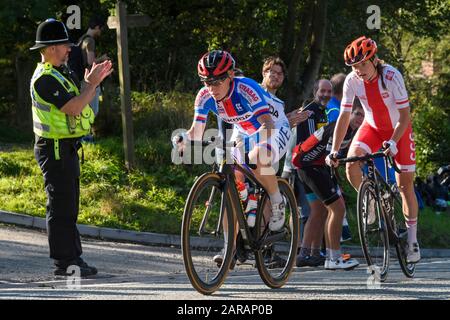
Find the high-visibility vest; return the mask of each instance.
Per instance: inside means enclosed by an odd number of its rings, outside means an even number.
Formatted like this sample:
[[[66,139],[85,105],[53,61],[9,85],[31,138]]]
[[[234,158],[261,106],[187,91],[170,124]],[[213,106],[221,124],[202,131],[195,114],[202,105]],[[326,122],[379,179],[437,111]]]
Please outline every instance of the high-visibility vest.
[[[42,99],[35,89],[34,84],[42,75],[49,75],[55,78],[67,92],[76,96],[80,94],[78,87],[57,70],[50,63],[38,63],[37,67],[31,80],[30,90],[32,103],[33,123],[33,130],[35,134],[41,137],[52,139],[77,138],[89,134],[91,126],[94,121],[95,115],[90,105],[86,105],[79,116],[71,116],[62,112],[53,104]]]

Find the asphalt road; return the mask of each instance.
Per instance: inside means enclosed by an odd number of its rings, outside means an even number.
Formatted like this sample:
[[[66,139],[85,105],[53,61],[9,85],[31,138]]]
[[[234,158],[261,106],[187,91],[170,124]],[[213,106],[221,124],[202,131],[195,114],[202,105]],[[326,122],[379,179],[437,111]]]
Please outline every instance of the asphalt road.
[[[321,268],[296,268],[287,285],[277,290],[270,289],[264,285],[255,269],[249,266],[239,266],[230,273],[225,283],[220,290],[211,296],[202,296],[192,288],[185,274],[180,248],[166,248],[88,239],[83,239],[84,259],[99,269],[99,274],[94,278],[81,280],[80,286],[74,289],[63,279],[55,279],[52,273],[52,264],[48,256],[48,248],[46,234],[39,231],[11,226],[0,225],[0,299],[101,299],[112,300],[116,299],[135,300],[145,299],[176,300],[207,299],[336,299],[340,300],[417,299],[450,299],[450,259],[441,258],[423,260],[418,266],[415,279],[405,279],[396,262],[392,264],[388,280],[378,288],[368,287],[367,283],[368,277],[367,270],[364,264],[352,271],[328,271]]]

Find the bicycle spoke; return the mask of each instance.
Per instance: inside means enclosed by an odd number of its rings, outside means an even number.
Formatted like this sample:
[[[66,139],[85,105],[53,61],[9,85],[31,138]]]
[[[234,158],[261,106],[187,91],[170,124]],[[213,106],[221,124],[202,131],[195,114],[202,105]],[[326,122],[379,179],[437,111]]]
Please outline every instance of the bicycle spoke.
[[[381,281],[384,281],[387,275],[389,264],[389,246],[386,227],[383,214],[380,211],[376,201],[375,191],[371,183],[364,181],[358,192],[358,225],[363,252],[366,259],[367,263],[372,269],[375,268],[379,274]]]
[[[232,241],[228,241],[228,237],[233,237],[232,225],[225,225],[227,219],[221,219],[221,202],[223,193],[220,187],[220,179],[215,175],[210,176],[206,175],[195,184],[188,198],[186,205],[183,219],[182,238],[182,242],[183,256],[187,273],[192,285],[200,292],[204,294],[210,294],[219,288],[226,276],[231,260],[231,247]],[[224,245],[230,243],[230,247]]]
[[[266,195],[262,198],[258,214],[256,229],[257,235],[264,246],[262,250],[255,253],[255,257],[260,275],[263,280],[269,287],[278,288],[282,286],[287,280],[295,261],[299,226],[298,211],[294,196],[286,181],[280,182],[280,191],[285,199],[285,223],[284,227],[281,231],[275,232],[268,230],[268,220],[271,214],[269,197]]]

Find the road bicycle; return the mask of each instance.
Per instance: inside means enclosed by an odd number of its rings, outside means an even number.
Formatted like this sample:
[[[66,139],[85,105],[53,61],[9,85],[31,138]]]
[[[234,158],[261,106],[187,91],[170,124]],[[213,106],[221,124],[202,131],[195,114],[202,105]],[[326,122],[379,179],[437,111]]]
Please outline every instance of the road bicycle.
[[[396,172],[401,173],[400,169],[396,165],[391,156],[386,155],[381,151],[372,154],[338,159],[339,164],[351,162],[361,161],[366,163],[366,168],[363,172],[363,179],[358,191],[357,206],[357,214],[359,235],[364,256],[371,272],[379,281],[384,282],[388,275],[390,259],[390,246],[395,247],[396,252],[401,269],[405,275],[410,278],[414,277],[415,271],[415,264],[407,263],[407,230],[403,213],[401,199],[395,179],[390,178],[388,172],[388,166],[393,167]],[[385,175],[383,177],[375,166],[374,159],[380,157],[384,158]]]
[[[187,275],[193,287],[202,294],[209,295],[218,290],[225,280],[230,269],[234,267],[237,258],[241,262],[248,258],[249,252],[254,255],[255,263],[260,276],[264,283],[271,288],[280,288],[286,283],[294,265],[296,257],[299,223],[297,206],[293,191],[285,179],[278,178],[278,185],[285,202],[285,225],[280,231],[274,232],[269,230],[268,225],[271,212],[266,207],[270,208],[270,200],[267,192],[251,171],[254,165],[248,164],[248,155],[246,163],[240,164],[234,160],[228,161],[224,160],[220,165],[214,164],[211,172],[204,173],[196,179],[188,195],[184,209],[181,234],[182,238],[182,254]],[[245,212],[245,204],[241,200],[236,185],[235,170],[240,171],[249,183],[249,192],[255,192],[258,196],[255,227],[250,228],[247,222]],[[275,251],[284,263],[275,266],[271,265],[271,257]],[[213,258],[219,251],[222,255],[222,263],[213,262]],[[203,141],[202,146],[208,146],[215,142],[213,138],[211,141]],[[222,147],[228,148],[222,143]]]

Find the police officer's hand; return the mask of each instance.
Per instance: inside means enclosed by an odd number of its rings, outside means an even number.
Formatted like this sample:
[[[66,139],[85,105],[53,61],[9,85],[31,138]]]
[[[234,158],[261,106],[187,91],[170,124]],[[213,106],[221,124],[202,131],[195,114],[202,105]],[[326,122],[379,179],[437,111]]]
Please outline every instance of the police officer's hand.
[[[112,61],[108,60],[101,63],[99,64],[93,63],[90,71],[87,69],[85,69],[85,73],[84,78],[85,82],[91,84],[96,87],[108,76],[113,72],[112,65]]]

